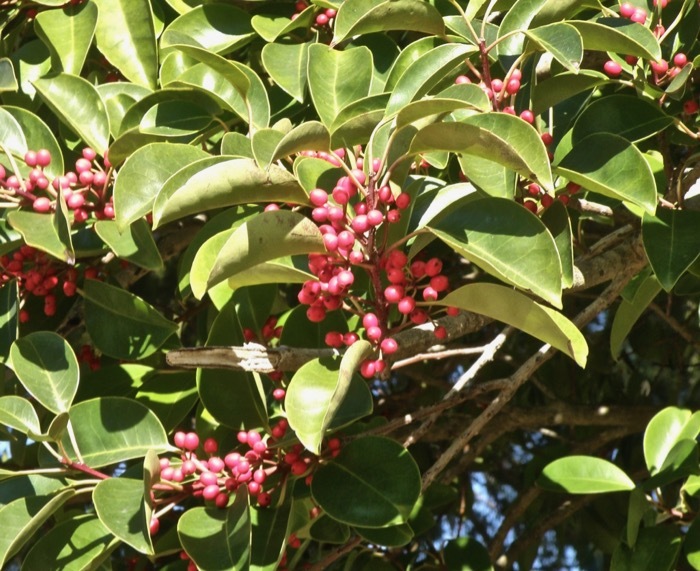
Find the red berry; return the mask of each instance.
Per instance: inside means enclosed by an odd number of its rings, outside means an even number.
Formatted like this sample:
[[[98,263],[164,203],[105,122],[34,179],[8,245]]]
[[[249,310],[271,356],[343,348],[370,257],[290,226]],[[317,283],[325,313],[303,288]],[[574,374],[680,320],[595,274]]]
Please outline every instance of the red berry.
[[[322,26],[328,24],[329,20],[328,16],[324,13],[322,13],[317,16],[315,20],[317,25]]]
[[[384,339],[383,339],[380,345],[383,354],[388,355],[395,353],[398,349],[398,344],[395,339],[389,337]]]
[[[195,450],[199,445],[199,438],[197,434],[193,432],[188,432],[185,436],[183,447],[185,449],[191,451]]]
[[[443,265],[441,260],[438,258],[432,258],[426,262],[425,267],[425,272],[429,277],[433,277],[439,274],[442,270]]]
[[[668,70],[668,62],[662,59],[657,62],[650,62],[650,66],[656,75],[664,75]]]
[[[51,162],[52,157],[50,152],[46,149],[40,149],[36,152],[37,166],[44,167],[48,166]]]
[[[678,67],[682,67],[686,65],[688,61],[687,56],[683,53],[678,53],[674,56],[673,60],[674,64]]]
[[[435,337],[440,340],[443,340],[447,338],[447,331],[445,327],[443,326],[439,326],[435,328],[434,333]]]
[[[612,78],[618,77],[622,73],[622,68],[620,64],[612,60],[607,60],[604,65],[604,70],[607,75]]]
[[[634,5],[629,2],[624,2],[620,7],[620,15],[625,18],[630,18],[634,13],[636,9]]]
[[[152,518],[149,525],[149,531],[150,535],[154,535],[158,533],[160,526],[160,522],[158,518],[154,517],[152,517]]]
[[[530,200],[526,200],[523,202],[523,206],[527,209],[536,214],[538,209],[537,205],[534,201]]]
[[[636,22],[641,24],[645,24],[647,16],[646,10],[641,9],[637,9],[635,8],[634,12],[629,18],[631,21]]]
[[[402,192],[396,197],[395,201],[396,205],[399,210],[404,210],[410,205],[411,199],[410,195],[404,192]]]
[[[519,90],[521,86],[520,80],[516,79],[511,77],[511,78],[506,85],[506,92],[510,95],[516,95]]]
[[[366,360],[362,362],[360,368],[360,372],[363,377],[369,379],[374,377],[376,370],[374,362],[370,360]]]
[[[520,118],[527,122],[528,123],[533,124],[535,119],[534,115],[532,111],[528,109],[524,110],[520,113]]]
[[[42,213],[48,213],[51,209],[51,201],[46,197],[39,197],[32,203],[32,207],[35,212]]]
[[[553,141],[553,137],[550,133],[546,132],[541,134],[541,139],[543,143],[547,146],[551,145]]]
[[[700,107],[697,101],[693,99],[685,101],[683,105],[684,111],[687,114],[691,115],[697,113]]]
[[[213,438],[207,438],[203,444],[203,449],[205,453],[210,454],[215,454],[218,450],[218,442]]]

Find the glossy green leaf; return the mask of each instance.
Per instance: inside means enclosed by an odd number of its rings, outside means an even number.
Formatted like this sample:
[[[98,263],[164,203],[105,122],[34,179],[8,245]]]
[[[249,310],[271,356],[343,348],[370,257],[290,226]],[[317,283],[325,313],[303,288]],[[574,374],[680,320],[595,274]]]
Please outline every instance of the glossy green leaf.
[[[256,571],[275,571],[278,567],[278,563],[282,555],[282,551],[287,534],[287,529],[290,511],[291,502],[285,502],[280,507],[258,508],[251,508],[250,512],[252,525],[252,535],[251,560],[252,568]]]
[[[373,72],[371,52],[364,46],[342,51],[338,51],[321,44],[314,44],[309,47],[308,54],[308,85],[314,105],[323,124],[330,127],[342,109],[354,101],[369,95]]]
[[[454,306],[469,311],[488,316],[513,326],[555,347],[575,360],[581,367],[585,367],[588,351],[586,340],[576,326],[562,314],[536,302],[527,296],[511,289],[495,284],[480,283],[463,286],[449,293],[445,298],[433,303],[435,305]]]
[[[52,66],[54,70],[79,75],[81,71],[93,39],[98,18],[97,4],[86,3],[77,5],[70,5],[60,10],[45,10],[38,13],[35,20],[34,27],[37,34],[47,46],[52,54]]]
[[[623,18],[606,17],[608,18],[600,18],[594,22],[574,20],[567,22],[578,30],[583,39],[584,49],[618,53],[628,55],[636,56],[655,61],[661,59],[661,50],[657,39],[648,27],[642,25]]]
[[[369,139],[372,133],[383,117],[390,94],[384,93],[370,96],[357,100],[341,110],[330,128],[332,135],[332,146],[335,148],[339,146],[351,146],[364,143]]]
[[[249,430],[267,426],[268,422],[264,391],[258,376],[244,371],[208,369],[198,369],[197,374],[197,384],[200,398],[209,413],[219,422],[236,430],[244,429]],[[244,342],[235,299],[231,300],[221,310],[211,326],[206,346],[241,346]],[[222,399],[221,395],[230,391],[235,386],[236,399]],[[242,290],[241,296],[247,292]]]
[[[160,43],[162,49],[173,45],[187,44],[202,48],[218,54],[225,54],[241,47],[250,41],[254,34],[250,21],[250,15],[246,12],[235,6],[222,3],[213,3],[199,6],[180,16],[170,23],[161,36]]]
[[[281,210],[261,213],[238,227],[222,245],[205,284],[192,280],[191,284],[193,293],[200,300],[207,289],[237,274],[248,271],[252,268],[266,262],[285,256],[325,251],[322,236],[316,224],[301,214],[289,211]]]
[[[310,193],[314,188],[333,188],[338,179],[346,173],[340,168],[334,166],[325,160],[312,157],[297,157],[294,163],[294,175],[306,193]]]
[[[574,72],[562,73],[539,82],[533,87],[532,98],[532,109],[534,114],[538,115],[560,103],[582,92],[593,89],[610,81],[606,75],[598,71],[583,69],[575,74]]]
[[[9,92],[17,91],[19,87],[12,62],[9,58],[0,58],[0,92],[10,91]]]
[[[546,466],[537,481],[538,485],[548,490],[565,492],[575,494],[601,493],[632,490],[635,486],[633,481],[629,478],[625,472],[610,462],[601,458],[586,456],[568,456],[554,461]]]
[[[332,311],[327,313],[325,319],[319,323],[310,322],[306,316],[306,306],[299,305],[290,312],[286,318],[280,339],[280,345],[303,348],[308,347],[319,347],[325,344],[325,336],[328,332],[335,331],[343,333],[348,332],[348,325],[346,319],[341,311]]]
[[[471,201],[462,209],[452,213],[429,226],[430,231],[459,253],[489,273],[508,283],[532,292],[556,306],[561,308],[561,271],[558,253],[553,239],[542,222],[522,207],[511,200],[496,198],[485,198]]]
[[[391,95],[386,111],[385,116],[390,117],[402,109],[409,103],[418,99],[427,93],[454,70],[466,58],[477,49],[473,46],[458,44],[445,44],[432,49],[410,64],[398,80],[392,90]]]
[[[31,403],[26,399],[18,396],[10,395],[0,397],[0,424],[1,424],[19,431],[25,434],[41,434],[41,429],[37,414]]]
[[[351,394],[351,384],[361,362],[371,354],[372,348],[368,342],[361,341],[352,345],[341,358],[316,359],[305,364],[295,373],[288,387],[285,404],[290,426],[304,446],[314,454],[320,454],[321,445],[327,429],[331,426],[346,397],[355,397],[363,393]],[[357,420],[371,411],[371,403],[368,410],[366,398],[360,397],[357,402],[350,402],[347,404],[355,410]]]
[[[156,244],[147,223],[143,218],[134,222],[121,233],[116,222],[111,220],[104,220],[96,222],[94,226],[95,231],[117,256],[147,270],[157,270],[163,267],[163,262]]]
[[[82,294],[85,301],[85,323],[89,334],[94,344],[101,352],[118,359],[136,360],[144,358],[156,352],[160,347],[177,329],[177,325],[164,317],[157,310],[135,295],[123,289],[95,280],[86,280]],[[109,329],[104,327],[105,323],[110,323]]]
[[[372,528],[354,527],[355,531],[364,539],[373,544],[388,547],[400,547],[408,544],[413,539],[414,534],[409,524],[400,524],[400,525],[382,528]]]
[[[697,443],[695,439],[683,438],[675,443],[669,452],[663,463],[654,475],[643,483],[643,490],[650,491],[688,477],[690,475],[695,475],[700,474],[700,451]]]
[[[307,29],[313,24],[316,14],[316,10],[315,6],[309,6],[297,15],[299,16],[293,20],[285,16],[262,14],[257,14],[252,17],[251,22],[252,26],[259,35],[268,43],[274,42],[278,38],[288,35],[291,32],[302,28]]]
[[[151,92],[148,89],[133,83],[120,82],[114,83],[104,84],[97,86],[98,92],[104,101],[109,119],[110,128],[110,132],[113,138],[117,138],[123,133],[121,127],[123,119],[130,107]]]
[[[39,496],[19,498],[0,508],[0,528],[4,531],[0,536],[0,567],[4,567],[31,537],[40,530],[46,521],[69,499],[76,494],[73,489],[66,489],[52,496]]]
[[[56,258],[65,261],[69,261],[74,260],[74,255],[69,245],[63,243],[53,222],[53,215],[36,213],[24,210],[17,210],[10,212],[7,216],[7,220],[14,229],[20,233],[27,244],[50,254]]]
[[[673,123],[673,118],[665,113],[659,106],[643,99],[628,95],[611,95],[592,102],[585,108],[575,123],[572,137],[575,145],[586,137],[600,132],[611,133],[622,137],[633,143],[646,139],[660,132]]]
[[[525,31],[527,37],[545,51],[551,53],[553,57],[567,69],[572,72],[577,73],[583,57],[583,42],[580,34],[574,27],[566,23],[561,22]]]
[[[644,436],[644,456],[648,470],[653,475],[659,472],[673,447],[682,440],[686,439],[695,440],[700,432],[700,413],[691,413],[691,411],[674,407],[667,407],[655,415],[647,426]]]
[[[553,190],[552,175],[546,149],[535,129],[519,118],[505,113],[486,113],[467,118],[457,123],[435,123],[422,128],[416,135],[411,144],[411,152],[418,153],[441,150],[473,155],[496,162],[515,171],[526,178],[539,182],[544,189]]]
[[[21,127],[11,114],[0,108],[0,129],[1,141],[5,149],[16,157],[23,157],[24,153],[28,150],[27,142]],[[5,153],[1,149],[0,153]]]
[[[133,398],[145,405],[157,415],[166,431],[171,431],[179,425],[196,404],[198,398],[194,371],[164,371],[146,380]]]
[[[610,564],[610,571],[671,571],[678,568],[676,565],[682,542],[680,531],[674,526],[655,525],[651,527],[644,527],[640,529],[638,538],[634,550],[630,548],[621,541],[613,553]]]
[[[263,64],[266,70],[278,86],[300,103],[304,101],[307,84],[307,72],[309,43],[297,44],[267,43],[263,48],[261,54]]]
[[[84,462],[92,468],[98,468],[124,461],[145,456],[148,451],[152,449],[160,453],[170,449],[165,431],[154,413],[146,407],[130,398],[118,397],[100,397],[78,403],[72,406],[69,412],[77,444]],[[63,445],[72,461],[77,461],[77,456],[67,435],[62,438]]]
[[[350,527],[326,516],[321,516],[310,523],[309,531],[309,537],[314,540],[319,542],[343,545],[350,539]],[[299,533],[296,534],[299,538]]]
[[[285,135],[278,130],[271,128],[257,130],[252,136],[251,141],[251,149],[256,162],[259,167],[263,169],[272,162],[272,157],[277,146]]]
[[[92,496],[96,512],[103,525],[115,536],[141,553],[152,554],[153,548],[149,531],[149,523],[146,519],[143,481],[126,478],[109,478],[98,483],[93,492]]]
[[[153,143],[143,147],[130,156],[119,171],[114,184],[114,198],[116,221],[119,229],[124,229],[130,224],[148,213],[152,208],[155,197],[167,179],[184,166],[197,160],[208,156],[206,152],[194,146],[189,145],[166,143]]]
[[[686,534],[685,540],[683,543],[683,549],[686,554],[688,561],[693,568],[694,569],[700,569],[700,520],[694,519]]]
[[[27,571],[44,571],[50,568],[59,568],[65,571],[80,571],[97,567],[119,544],[96,516],[85,515],[71,518],[59,523],[40,537],[27,554],[22,563],[22,570]]]
[[[309,199],[290,172],[279,166],[273,164],[266,170],[261,169],[250,159],[232,159],[195,172],[162,201],[159,193],[154,205],[153,218],[155,227],[170,221],[210,209],[253,202],[285,202],[304,204]],[[199,163],[195,162],[191,165],[194,171]]]
[[[573,237],[571,223],[566,207],[561,201],[557,200],[543,212],[540,218],[554,238],[559,254],[562,270],[562,285],[565,289],[571,287],[574,281],[573,268],[574,262]]]
[[[20,302],[18,284],[16,280],[13,280],[0,287],[0,363],[6,363],[8,359],[11,346],[14,343],[18,336]]]
[[[610,343],[611,353],[615,359],[620,355],[625,340],[635,324],[662,288],[655,276],[651,275],[646,278],[639,287],[632,299],[628,300],[623,300],[617,310],[613,321],[610,336]]]
[[[240,133],[234,132],[229,132],[224,135],[221,144],[221,155],[230,155],[228,156],[254,159],[250,138]]]
[[[559,163],[554,169],[555,173],[588,189],[612,198],[628,201],[641,207],[651,214],[655,212],[657,203],[656,186],[650,167],[641,152],[632,144],[620,136],[606,133],[595,133],[578,142],[574,147]]]
[[[212,122],[212,116],[205,108],[194,103],[184,102],[167,101],[153,106],[142,116],[139,128],[141,133],[169,137],[184,137],[194,135],[204,130]]]
[[[672,210],[658,207],[655,217],[645,212],[642,222],[642,236],[645,250],[651,266],[661,286],[667,291],[672,290],[678,280],[688,269],[700,255],[700,241],[696,230],[700,224],[700,212],[689,210]]]
[[[308,256],[298,255],[300,256],[285,256],[253,267],[248,271],[237,274],[228,278],[227,282],[229,287],[234,290],[242,287],[254,285],[278,283],[283,284],[301,283],[315,278],[308,270]]]
[[[18,106],[25,106],[29,108],[36,108],[39,103],[33,82],[49,73],[51,67],[50,52],[40,39],[27,42],[11,54],[11,59],[19,86],[19,91],[22,95],[4,92],[3,100]]]
[[[489,554],[487,550],[480,542],[473,538],[469,537],[459,537],[448,542],[444,550],[445,563],[449,566],[450,569],[476,571],[494,571]]]
[[[354,440],[342,448],[338,456],[321,467],[315,472],[311,487],[314,499],[328,515],[341,522],[362,527],[377,528],[387,527],[405,523],[420,493],[421,487],[420,472],[409,452],[394,440],[375,436],[366,436]],[[368,465],[373,466],[372,470],[367,470]]]
[[[353,47],[364,46],[368,48],[372,53],[373,65],[373,77],[369,95],[377,95],[385,92],[386,82],[394,62],[400,54],[400,49],[395,40],[387,34],[376,33],[367,35],[355,36],[349,41],[348,45]]]
[[[428,36],[415,41],[406,46],[400,53],[393,63],[385,84],[385,91],[392,92],[398,81],[405,73],[408,68],[434,48],[446,42],[434,36]]]
[[[307,121],[294,128],[281,139],[274,149],[270,162],[274,162],[280,159],[305,150],[326,151],[330,151],[330,135],[328,129],[322,124],[316,121]]]
[[[97,48],[126,78],[135,83],[146,87],[155,88],[157,84],[158,53],[151,4],[148,0],[96,0],[98,9],[98,17],[95,37]]]
[[[669,95],[678,97],[682,95],[685,90],[688,81],[692,75],[695,68],[694,64],[690,62],[684,66],[679,73],[674,76],[666,89],[666,93]]]
[[[61,477],[52,477],[45,475],[36,473],[19,475],[12,473],[10,477],[4,478],[0,482],[0,509],[19,498],[41,496],[48,496],[66,487],[67,483],[65,479]]]
[[[377,2],[376,0],[345,0],[338,11],[334,28],[333,44],[338,44],[348,37],[392,30],[413,31],[440,36],[444,35],[444,24],[440,12],[431,4],[418,0],[385,0]]]
[[[443,97],[436,97],[434,98],[419,100],[408,104],[399,111],[396,117],[396,128],[399,129],[415,121],[436,115],[436,119],[458,109],[472,108],[476,108],[480,101],[473,103],[456,99],[450,99]]]
[[[61,176],[64,172],[64,163],[61,149],[51,129],[47,126],[45,122],[36,115],[25,109],[8,105],[3,105],[2,111],[9,113],[19,125],[26,140],[27,149],[38,149],[45,148],[51,153],[52,161],[44,170],[49,176]]]
[[[109,143],[109,120],[104,103],[96,89],[86,80],[78,76],[65,73],[60,73],[55,75],[43,77],[32,82],[35,88],[49,108],[58,116],[60,120],[81,138],[99,154],[103,154]]]
[[[187,510],[180,518],[177,525],[178,536],[185,551],[202,571],[246,571],[250,569],[251,551],[251,520],[248,493],[246,486],[241,486],[236,492],[234,501],[226,510],[197,507]]]
[[[525,38],[523,34],[514,34],[519,30],[523,31],[529,28],[532,21],[543,6],[547,0],[516,0],[512,5],[505,15],[498,30],[498,36],[501,41],[497,45],[497,52],[499,56],[517,56],[522,53],[523,45]]]
[[[79,368],[76,356],[68,343],[57,334],[47,331],[38,331],[22,337],[15,342],[10,351],[10,361],[13,370],[28,392],[49,410],[57,414],[68,411],[77,391],[79,376]]]

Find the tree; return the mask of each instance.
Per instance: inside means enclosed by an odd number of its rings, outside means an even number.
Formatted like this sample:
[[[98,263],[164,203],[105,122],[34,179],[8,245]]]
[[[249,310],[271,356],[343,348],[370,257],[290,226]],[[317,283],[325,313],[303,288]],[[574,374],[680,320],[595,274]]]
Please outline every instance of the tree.
[[[699,297],[697,72],[700,8],[695,0],[573,2],[538,0],[321,0],[290,2],[147,0],[3,0],[0,15],[0,224],[0,357],[6,371],[0,394],[0,436],[6,444],[0,478],[0,565],[12,569],[525,569],[531,568],[700,569],[700,482],[697,348]]]

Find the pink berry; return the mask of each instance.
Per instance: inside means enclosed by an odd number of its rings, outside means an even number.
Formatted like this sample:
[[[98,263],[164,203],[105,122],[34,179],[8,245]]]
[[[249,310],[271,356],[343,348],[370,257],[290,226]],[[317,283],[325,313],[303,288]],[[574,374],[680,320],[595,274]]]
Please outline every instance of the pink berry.
[[[398,311],[402,314],[407,315],[411,313],[415,309],[416,303],[414,298],[409,296],[405,296],[397,303]]]
[[[207,462],[208,467],[212,472],[219,473],[224,469],[225,465],[224,461],[220,457],[212,456]]]
[[[318,207],[322,206],[326,204],[328,200],[328,195],[326,191],[322,189],[315,189],[310,192],[309,197],[310,201],[313,205]]]
[[[674,56],[673,60],[674,64],[678,67],[682,67],[686,65],[688,61],[687,56],[683,53],[678,53]]]
[[[87,147],[82,150],[82,156],[89,161],[94,161],[97,155],[97,154],[95,150],[89,147]]]
[[[502,91],[504,85],[502,80],[497,78],[496,79],[492,79],[491,84],[491,88],[492,92],[498,93]]]
[[[215,499],[218,495],[220,491],[218,484],[212,484],[205,487],[202,492],[202,497],[206,500],[210,501]]]
[[[392,284],[388,286],[384,289],[384,296],[386,300],[390,303],[398,303],[404,296],[404,288],[401,286]]]
[[[523,110],[520,114],[520,118],[527,122],[528,123],[533,124],[535,119],[534,114],[531,110],[527,109]]]
[[[363,326],[367,329],[371,327],[378,327],[379,323],[378,317],[373,313],[367,313],[363,316],[362,321]]]
[[[380,201],[386,204],[391,204],[394,200],[393,194],[389,186],[381,186],[378,192],[378,196]]]
[[[400,220],[401,216],[400,211],[396,209],[392,209],[387,212],[386,218],[389,223],[396,223]]]
[[[363,361],[360,367],[360,372],[363,377],[369,379],[375,375],[376,369],[374,361],[367,360]]]
[[[85,158],[78,158],[75,163],[75,170],[78,174],[85,171],[89,171],[92,169],[92,165],[90,161]]]
[[[438,293],[433,287],[429,286],[425,288],[424,287],[422,294],[424,300],[427,301],[434,301],[438,299]]]
[[[187,450],[192,451],[196,449],[199,445],[199,438],[197,434],[193,432],[188,432],[185,436],[183,448]]]
[[[374,209],[367,212],[367,220],[371,226],[377,226],[383,223],[384,217],[383,213],[378,210]]]
[[[40,213],[48,213],[51,209],[51,201],[46,197],[39,197],[32,203],[33,211]]]
[[[349,193],[344,189],[339,187],[335,187],[332,192],[332,196],[336,203],[340,205],[346,205],[349,201]]]
[[[274,389],[272,394],[274,399],[278,401],[280,401],[284,399],[286,395],[286,391],[284,389],[278,388]]]
[[[604,70],[606,74],[610,77],[615,78],[619,76],[622,72],[622,68],[620,64],[612,60],[607,60],[604,65]]]
[[[511,78],[506,85],[506,91],[509,95],[513,95],[517,94],[520,89],[521,85],[520,80]]]
[[[184,448],[186,434],[182,431],[179,431],[174,434],[174,436],[173,440],[175,445],[179,448]]]
[[[407,208],[410,205],[411,199],[410,195],[404,192],[402,192],[396,197],[395,202],[398,209],[403,210]]]
[[[39,149],[36,153],[37,166],[41,167],[45,167],[50,164],[52,159],[51,154],[47,149]]]
[[[456,78],[454,83],[458,85],[463,84],[467,84],[471,83],[471,80],[465,75],[460,75]]]
[[[384,339],[383,339],[380,345],[383,354],[387,355],[395,353],[398,349],[398,344],[395,339],[389,337]]]
[[[312,306],[307,309],[306,315],[309,321],[316,323],[322,322],[326,316],[326,311],[324,307],[320,306]]]
[[[662,59],[657,62],[650,62],[650,66],[656,75],[664,75],[668,70],[668,62]]]
[[[30,150],[25,153],[24,157],[24,161],[26,165],[30,167],[34,167],[38,165],[37,158],[37,154],[34,150]]]
[[[68,207],[73,210],[80,208],[85,204],[85,199],[84,194],[74,193],[69,197],[67,198],[66,203]]]
[[[637,8],[629,2],[624,2],[620,7],[620,15],[625,18],[631,18]]]
[[[645,24],[647,18],[647,14],[645,10],[641,9],[635,9],[633,13],[629,18],[631,21],[642,24]]]
[[[362,214],[355,217],[351,222],[351,226],[354,231],[359,234],[363,234],[368,231],[371,227],[368,219],[366,215]]]
[[[153,517],[150,522],[149,527],[149,531],[150,535],[154,535],[158,533],[160,526],[160,522],[158,518],[154,517]]]

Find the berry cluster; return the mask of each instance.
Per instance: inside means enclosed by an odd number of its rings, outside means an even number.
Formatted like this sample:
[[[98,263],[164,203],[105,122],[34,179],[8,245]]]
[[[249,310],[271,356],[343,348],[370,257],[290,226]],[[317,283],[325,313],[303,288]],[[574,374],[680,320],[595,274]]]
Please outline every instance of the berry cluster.
[[[315,25],[320,28],[326,26],[329,28],[333,27],[333,22],[337,14],[337,10],[332,8],[324,9],[317,14],[315,18]],[[309,7],[309,3],[305,0],[298,0],[295,5],[295,12],[291,17],[292,21],[299,17],[300,14]]]
[[[31,206],[34,211],[40,213],[48,213],[56,210],[59,192],[63,195],[68,209],[73,212],[73,224],[85,223],[93,214],[96,219],[114,219],[114,209],[109,186],[112,176],[111,165],[106,155],[100,164],[95,150],[88,147],[82,150],[82,156],[75,161],[75,169],[50,180],[45,170],[52,162],[51,153],[45,149],[27,151],[24,157],[24,164],[31,169],[25,179],[17,172],[8,175],[4,167],[0,164],[0,195],[5,200],[16,204],[19,208]]]

